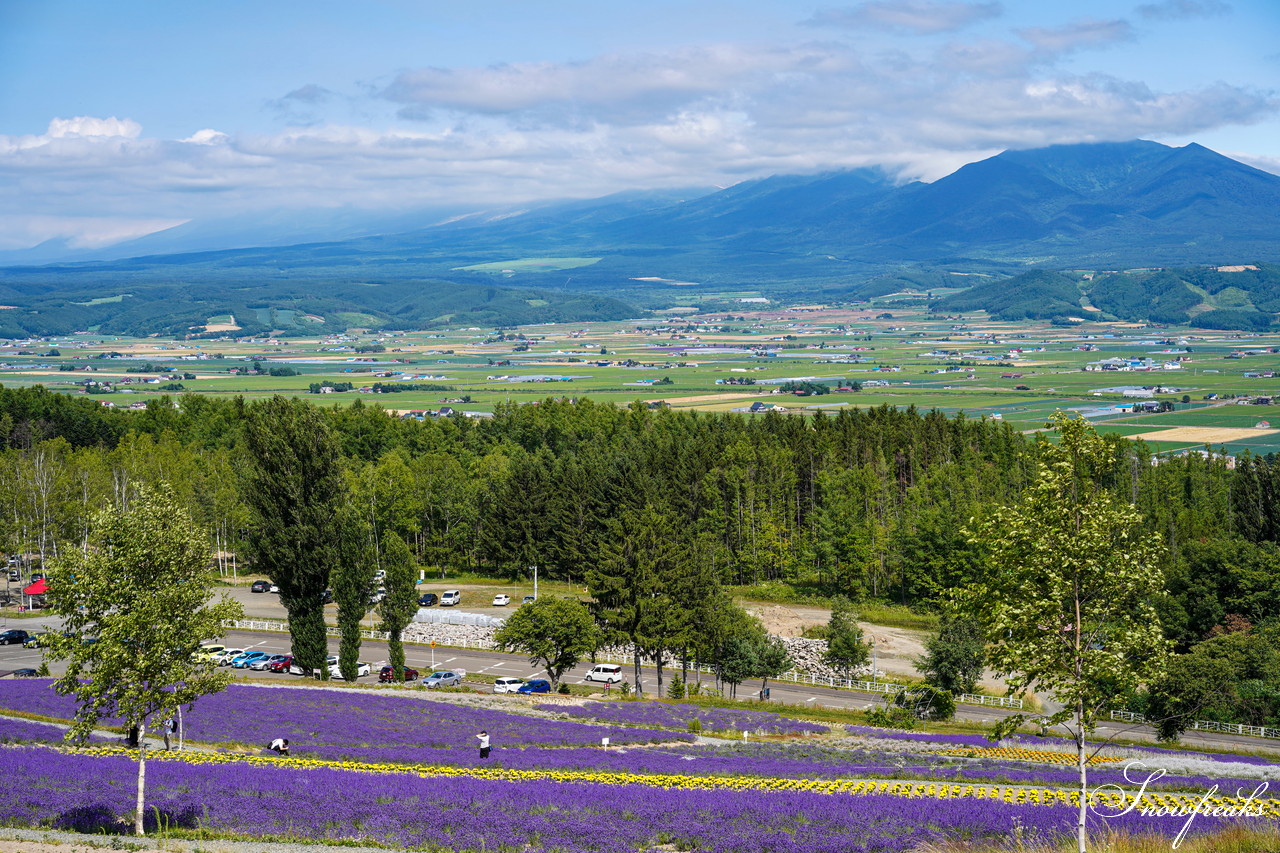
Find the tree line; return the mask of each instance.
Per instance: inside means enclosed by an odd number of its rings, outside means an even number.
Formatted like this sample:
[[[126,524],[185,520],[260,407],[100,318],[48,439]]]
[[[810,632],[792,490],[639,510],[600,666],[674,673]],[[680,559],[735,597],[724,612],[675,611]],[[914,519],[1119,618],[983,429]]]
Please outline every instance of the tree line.
[[[346,529],[345,538],[325,545],[325,564],[387,566],[399,558],[433,572],[464,570],[503,577],[523,577],[535,564],[543,576],[589,585],[608,629],[634,634],[646,657],[665,650],[678,660],[689,642],[677,622],[722,609],[726,587],[784,594],[842,595],[935,610],[953,590],[974,584],[985,557],[964,531],[1023,496],[1049,443],[1019,434],[1007,423],[888,407],[847,410],[808,418],[772,413],[756,418],[557,401],[499,407],[493,419],[402,420],[361,402],[332,409],[298,402],[222,400],[190,395],[152,400],[144,411],[122,412],[38,388],[5,389],[0,400],[0,539],[7,550],[48,557],[85,543],[93,508],[108,504],[127,506],[138,486],[169,483],[176,501],[213,540],[222,572],[267,565],[258,544],[271,528],[258,501],[272,488],[255,462],[283,417],[305,421],[287,447],[324,469],[324,493],[333,495],[329,528]],[[1172,664],[1230,676],[1202,683],[1205,714],[1242,722],[1280,724],[1280,690],[1269,655],[1280,605],[1280,468],[1273,459],[1243,456],[1234,469],[1211,453],[1156,461],[1143,443],[1104,435],[1107,459],[1098,482],[1137,511],[1141,533],[1158,535],[1163,547],[1161,588],[1150,590],[1150,602],[1178,655]],[[1177,682],[1132,698],[1132,707],[1155,707]]]

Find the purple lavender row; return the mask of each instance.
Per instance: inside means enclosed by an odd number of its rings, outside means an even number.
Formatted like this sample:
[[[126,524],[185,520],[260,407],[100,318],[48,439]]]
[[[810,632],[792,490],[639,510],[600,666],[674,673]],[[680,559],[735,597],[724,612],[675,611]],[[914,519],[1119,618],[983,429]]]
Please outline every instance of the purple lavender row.
[[[375,842],[387,846],[468,851],[512,849],[541,853],[631,853],[662,844],[721,853],[848,853],[859,851],[908,851],[929,840],[1006,838],[1016,831],[1030,843],[1059,839],[1071,832],[1076,809],[1065,806],[1024,806],[967,798],[939,800],[876,795],[853,796],[784,791],[681,790],[590,783],[516,782],[354,773],[343,770],[156,762],[148,767],[150,823],[158,817],[173,828],[198,829],[258,839],[286,838],[336,842]],[[0,825],[49,826],[82,832],[114,832],[132,807],[135,766],[128,758],[62,754],[39,748],[0,748],[0,775],[10,793],[0,801]],[[1135,813],[1104,823],[1111,829],[1169,837],[1177,833],[1185,819],[1145,817]],[[1192,833],[1215,830],[1239,819],[1198,817]]]
[[[63,739],[65,729],[56,725],[14,718],[0,717],[0,744],[13,743],[60,743]],[[92,743],[109,743],[112,739],[93,736]]]
[[[773,734],[825,733],[830,730],[826,726],[794,720],[771,712],[701,707],[696,705],[670,704],[659,702],[619,702],[615,703],[591,702],[581,706],[537,705],[538,709],[561,713],[578,718],[585,718],[617,723],[674,728],[686,728],[696,718],[704,731],[762,731]]]
[[[1079,783],[1073,768],[1037,767],[995,759],[958,760],[949,757],[846,750],[816,745],[792,743],[610,749],[588,748],[541,749],[536,747],[495,749],[489,759],[479,760],[473,751],[445,750],[393,746],[365,748],[305,748],[295,753],[302,757],[407,765],[422,764],[467,767],[500,767],[512,769],[590,770],[605,772],[779,778],[906,778],[967,783],[994,783],[1071,788]],[[1205,791],[1217,784],[1227,793],[1253,790],[1258,780],[1170,774],[1151,785],[1151,789]],[[1119,769],[1091,769],[1091,785],[1116,784],[1129,789],[1136,788]],[[1159,762],[1148,762],[1153,769]]]
[[[495,746],[568,746],[594,744],[608,736],[614,744],[690,741],[693,737],[655,730],[596,726],[399,696],[313,688],[269,688],[232,684],[226,691],[200,699],[184,717],[185,737],[201,742],[264,744],[277,737],[289,737],[293,748],[401,746],[446,749],[472,749],[476,731],[488,730]],[[45,678],[0,683],[0,707],[68,719],[75,714],[75,703],[68,697],[58,696]]]

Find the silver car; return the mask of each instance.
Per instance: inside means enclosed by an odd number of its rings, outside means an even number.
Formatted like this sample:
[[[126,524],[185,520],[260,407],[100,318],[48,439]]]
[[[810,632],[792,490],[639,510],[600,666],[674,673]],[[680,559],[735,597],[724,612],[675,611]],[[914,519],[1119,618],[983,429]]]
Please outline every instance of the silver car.
[[[450,671],[435,671],[423,681],[423,685],[428,688],[455,686],[460,685],[463,679],[463,673]]]

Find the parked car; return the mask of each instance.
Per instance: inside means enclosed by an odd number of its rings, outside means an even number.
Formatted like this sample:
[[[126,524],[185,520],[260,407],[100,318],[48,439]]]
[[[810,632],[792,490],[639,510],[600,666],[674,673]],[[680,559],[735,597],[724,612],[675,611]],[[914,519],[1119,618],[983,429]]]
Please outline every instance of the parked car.
[[[248,651],[232,660],[232,668],[243,669],[249,668],[251,664],[261,659],[269,657],[269,653],[262,651]]]
[[[271,654],[263,657],[251,662],[249,668],[256,671],[267,671],[271,664],[280,662],[289,656],[281,654]]]
[[[36,572],[31,574],[30,579],[31,583],[46,579],[46,575],[44,573]]]
[[[493,599],[492,606],[505,606],[509,604],[511,600],[510,594],[497,594]]]
[[[326,589],[321,595],[321,602],[323,606],[331,603],[334,601],[334,596],[331,589]]]
[[[13,568],[8,570],[7,575],[7,579],[11,582],[19,582],[21,579],[21,569]]]
[[[394,681],[394,671],[392,666],[386,665],[381,668],[379,674],[379,682],[386,683]],[[405,682],[414,681],[419,678],[419,672],[413,668],[404,667],[404,678]]]
[[[371,666],[367,663],[361,662],[357,664],[356,675],[357,678],[369,675],[371,671]],[[339,664],[335,662],[329,668],[330,678],[338,679],[343,678]]]
[[[609,684],[615,684],[622,681],[622,670],[621,666],[612,664],[599,664],[592,668],[585,677],[585,680],[589,682],[594,681]]]
[[[198,658],[203,658],[216,663],[218,659],[226,647],[221,644],[202,644],[197,650],[195,654]]]
[[[436,594],[430,593],[425,593],[418,598],[418,605],[421,607],[435,606],[439,602],[439,598]]]
[[[311,673],[302,669],[295,659],[289,664],[288,673],[299,675],[310,675]],[[338,659],[336,655],[329,655],[326,659],[326,666],[331,668],[338,663]]]
[[[372,592],[369,599],[370,605],[375,605],[381,603],[386,597],[386,589],[380,587]]]
[[[525,683],[523,679],[516,677],[500,677],[495,680],[493,690],[494,693],[516,693]]]
[[[31,634],[23,643],[24,648],[39,648],[47,646],[52,642],[54,635],[49,632],[41,632],[39,633]]]
[[[534,595],[525,595],[522,600],[522,605],[526,604],[530,604],[537,600]]]
[[[15,629],[11,629],[0,633],[0,645],[19,644],[23,644],[28,640],[30,635],[25,630]]]
[[[273,672],[288,672],[293,662],[293,655],[281,655],[279,660],[272,662],[267,665],[267,670]]]
[[[253,582],[250,588],[250,593],[267,593],[272,585],[266,580],[258,580]]]
[[[22,668],[14,671],[13,670],[12,677],[17,678],[30,678],[39,677],[39,672],[33,668]]]
[[[540,693],[551,693],[550,683],[546,680],[539,679],[527,682],[516,690],[516,693],[526,695]]]
[[[440,602],[440,606],[457,606],[460,602],[460,591],[456,590],[447,590],[441,595]]]
[[[245,653],[245,649],[236,648],[231,649],[225,649],[218,653],[216,660],[217,666],[226,666],[230,665],[232,660],[240,655]]]
[[[464,673],[449,671],[435,671],[423,681],[423,685],[428,688],[456,686],[462,683]]]

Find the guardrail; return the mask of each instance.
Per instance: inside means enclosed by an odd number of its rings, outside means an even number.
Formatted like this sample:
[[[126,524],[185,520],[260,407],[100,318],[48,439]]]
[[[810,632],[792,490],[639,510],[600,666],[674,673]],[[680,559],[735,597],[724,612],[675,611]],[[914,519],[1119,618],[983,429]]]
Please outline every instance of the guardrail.
[[[1225,723],[1213,721],[1198,720],[1193,722],[1187,727],[1191,730],[1209,731],[1272,739],[1280,739],[1280,729],[1261,726]],[[1124,711],[1112,711],[1110,715],[1111,719],[1137,723],[1147,723],[1145,715]]]
[[[773,679],[792,683],[885,694],[894,693],[908,685],[882,682],[842,679],[791,670]],[[996,707],[1021,709],[1023,705],[1022,699],[974,694],[962,694],[956,697],[957,703]],[[288,623],[271,620],[223,620],[223,626],[231,629],[277,632],[288,632]],[[494,649],[493,643],[452,639],[438,644],[450,647],[483,650]],[[600,652],[592,658],[598,662],[633,665],[634,656]],[[385,641],[390,637],[388,633],[365,629],[361,631],[361,638]],[[689,671],[713,675],[715,671],[711,666],[695,663],[689,666]],[[327,635],[336,636],[341,634],[336,627],[326,627]],[[679,661],[669,660],[664,664],[676,669],[679,665]]]

